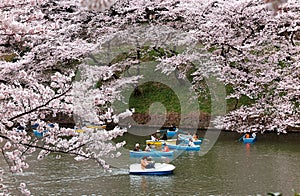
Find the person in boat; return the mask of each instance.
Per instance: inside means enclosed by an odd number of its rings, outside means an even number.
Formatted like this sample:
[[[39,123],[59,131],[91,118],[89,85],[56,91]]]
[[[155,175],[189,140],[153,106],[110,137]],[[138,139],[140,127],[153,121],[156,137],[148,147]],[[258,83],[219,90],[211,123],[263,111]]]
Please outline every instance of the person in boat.
[[[252,138],[256,138],[256,133],[254,131],[251,136]]]
[[[136,143],[136,144],[133,150],[136,151],[140,151],[140,147],[139,143]]]
[[[193,142],[194,141],[197,141],[199,138],[197,133],[195,133],[192,137]]]
[[[193,147],[196,145],[194,143],[191,137],[189,140],[188,146]]]
[[[177,128],[176,125],[172,124],[172,127],[168,129],[170,130],[168,131],[176,131]]]
[[[141,160],[141,168],[143,169],[145,169],[156,168],[154,167],[155,163],[156,162],[152,161],[150,157],[144,156]]]
[[[149,143],[145,148],[145,151],[149,151],[147,152],[151,151],[151,148]]]
[[[167,139],[167,134],[165,132],[162,137],[159,139],[163,140],[167,140],[168,138]]]
[[[158,141],[158,140],[155,133],[151,135],[151,140],[154,141]]]
[[[246,133],[245,136],[245,138],[250,138],[250,134],[248,133]]]
[[[163,151],[165,152],[169,152],[170,150],[167,144],[165,142],[164,145]]]

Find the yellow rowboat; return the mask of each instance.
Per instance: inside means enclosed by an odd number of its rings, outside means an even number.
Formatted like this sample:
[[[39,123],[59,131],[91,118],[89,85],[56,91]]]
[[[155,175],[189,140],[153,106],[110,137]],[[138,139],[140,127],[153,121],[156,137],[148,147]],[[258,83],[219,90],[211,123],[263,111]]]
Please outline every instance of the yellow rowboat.
[[[151,140],[146,140],[146,144],[149,145],[147,144],[158,146],[162,146],[162,144],[166,141],[162,140],[155,141]]]
[[[105,129],[106,127],[106,125],[100,125],[102,126],[98,125],[88,125],[85,127],[95,129]]]
[[[156,141],[150,140],[146,140],[146,144],[148,145],[148,144],[157,146],[161,146],[165,143],[167,144],[176,145],[176,140],[178,139],[169,139],[167,140],[160,140]]]
[[[81,129],[76,129],[75,132],[80,133],[82,133],[86,131],[82,129]]]

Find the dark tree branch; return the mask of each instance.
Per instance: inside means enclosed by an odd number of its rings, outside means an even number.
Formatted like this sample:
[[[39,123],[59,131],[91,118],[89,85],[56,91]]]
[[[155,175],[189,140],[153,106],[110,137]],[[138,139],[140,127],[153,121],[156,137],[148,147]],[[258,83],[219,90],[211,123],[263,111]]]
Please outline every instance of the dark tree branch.
[[[61,94],[58,95],[53,97],[54,98],[50,99],[45,103],[39,106],[28,111],[24,112],[9,119],[9,121],[13,121],[13,120],[18,118],[24,115],[29,114],[35,111],[36,111],[41,108],[47,106],[50,102],[63,96],[68,92],[70,91],[72,87],[69,87],[66,91]]]

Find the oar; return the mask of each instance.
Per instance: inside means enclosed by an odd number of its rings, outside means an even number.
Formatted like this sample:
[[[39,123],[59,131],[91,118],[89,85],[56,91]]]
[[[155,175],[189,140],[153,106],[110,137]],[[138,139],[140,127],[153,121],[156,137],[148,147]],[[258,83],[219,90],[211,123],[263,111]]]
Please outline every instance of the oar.
[[[242,141],[244,136],[244,134],[240,139],[239,137],[239,141]]]

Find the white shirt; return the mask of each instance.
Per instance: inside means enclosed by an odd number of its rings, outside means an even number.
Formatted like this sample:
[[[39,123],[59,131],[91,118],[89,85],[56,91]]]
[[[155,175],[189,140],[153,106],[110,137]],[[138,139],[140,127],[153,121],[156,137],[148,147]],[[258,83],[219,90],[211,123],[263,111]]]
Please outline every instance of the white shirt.
[[[145,151],[151,151],[151,150],[150,146],[147,145],[145,149]]]
[[[153,141],[157,141],[157,140],[152,134],[151,136],[151,140]]]
[[[195,145],[193,141],[189,141],[188,145],[192,147],[195,146]]]

